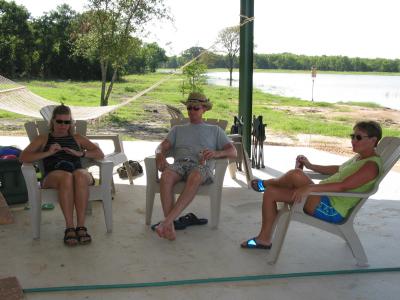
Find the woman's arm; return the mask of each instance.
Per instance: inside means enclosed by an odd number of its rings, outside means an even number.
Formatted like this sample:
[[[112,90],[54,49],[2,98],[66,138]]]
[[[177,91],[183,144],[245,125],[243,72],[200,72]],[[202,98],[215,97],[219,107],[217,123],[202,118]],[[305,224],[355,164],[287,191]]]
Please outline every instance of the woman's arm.
[[[83,151],[74,151],[77,153],[73,155],[75,155],[79,157],[85,157],[95,159],[102,159],[104,158],[104,154],[97,144],[92,143],[88,138],[79,134],[75,134],[75,136],[74,137],[80,146],[82,150]]]
[[[336,173],[338,171],[339,167],[340,166],[334,165],[325,166],[321,165],[311,164],[307,157],[306,157],[303,155],[299,155],[296,159],[299,163],[303,164],[307,169],[317,172],[321,174],[331,175]]]
[[[358,171],[351,175],[347,177],[341,182],[332,183],[312,184],[296,189],[293,195],[293,199],[296,201],[301,201],[302,197],[306,196],[312,192],[342,192],[354,189],[359,187],[363,185],[376,178],[379,174],[379,169],[377,164],[373,161],[369,161],[364,164]]]
[[[43,149],[47,141],[48,137],[44,135],[40,135],[35,139],[22,151],[20,155],[19,160],[24,163],[29,163],[41,160],[47,157],[52,155],[57,152],[61,150],[61,146],[60,145],[56,143],[51,145],[50,146],[48,150],[44,152]]]

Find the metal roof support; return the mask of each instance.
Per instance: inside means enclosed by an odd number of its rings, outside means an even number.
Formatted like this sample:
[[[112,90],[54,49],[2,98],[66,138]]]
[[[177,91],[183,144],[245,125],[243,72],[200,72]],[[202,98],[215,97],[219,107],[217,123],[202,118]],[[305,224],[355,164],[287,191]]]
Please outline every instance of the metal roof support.
[[[240,27],[240,56],[239,79],[239,116],[243,118],[243,126],[242,139],[244,147],[247,153],[251,153],[251,134],[252,112],[252,101],[253,79],[253,42],[254,22],[253,20],[249,21],[248,18],[254,18],[254,0],[241,0],[240,12],[241,18],[240,16],[241,24],[246,23]]]

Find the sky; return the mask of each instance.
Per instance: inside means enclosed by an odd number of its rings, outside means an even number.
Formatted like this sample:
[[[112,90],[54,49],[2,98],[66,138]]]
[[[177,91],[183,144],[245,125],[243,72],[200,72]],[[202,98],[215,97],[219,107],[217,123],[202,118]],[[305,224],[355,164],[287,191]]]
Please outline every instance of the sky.
[[[254,41],[256,53],[277,53],[288,52],[296,54],[315,55],[344,55],[352,57],[400,59],[400,40],[398,36],[400,3],[396,0],[254,0]],[[159,22],[151,23],[146,25],[147,34],[141,36],[145,41],[156,42],[167,51],[168,55],[178,55],[183,51],[193,46],[208,48],[214,44],[219,32],[226,27],[239,24],[240,6],[240,0],[165,0],[175,20],[174,23]],[[85,0],[15,0],[16,3],[24,5],[33,17],[37,17],[48,11],[55,9],[57,5],[67,2],[75,11],[84,11]]]

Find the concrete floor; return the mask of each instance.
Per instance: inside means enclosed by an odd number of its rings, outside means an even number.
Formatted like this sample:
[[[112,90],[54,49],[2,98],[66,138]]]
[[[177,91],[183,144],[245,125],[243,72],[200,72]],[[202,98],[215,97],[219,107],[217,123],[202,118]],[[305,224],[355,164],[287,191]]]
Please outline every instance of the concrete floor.
[[[266,263],[267,250],[245,250],[238,247],[241,241],[257,234],[260,224],[261,195],[248,189],[240,173],[237,180],[232,180],[227,174],[224,184],[220,225],[217,230],[212,230],[208,225],[188,228],[177,233],[177,240],[173,242],[162,240],[144,224],[145,200],[145,176],[136,177],[134,186],[129,186],[126,180],[121,180],[115,175],[117,193],[113,202],[114,230],[110,235],[106,233],[101,203],[93,203],[93,214],[87,218],[87,225],[93,237],[93,244],[71,248],[65,247],[62,242],[64,223],[59,207],[42,213],[41,239],[37,242],[31,239],[29,212],[20,208],[12,208],[16,224],[0,226],[1,255],[0,260],[0,277],[16,276],[24,289],[44,287],[138,283],[284,273],[347,270],[356,268],[351,252],[344,241],[332,235],[296,222],[291,224],[280,258],[274,266]],[[260,299],[398,299],[400,291],[400,272],[394,272],[278,279],[179,286],[118,289],[74,292],[26,293],[26,299],[211,299]],[[382,183],[379,191],[364,206],[356,219],[356,228],[368,256],[371,268],[400,267],[398,256],[400,252],[400,210],[399,191],[400,173],[390,172]],[[278,175],[293,166],[295,156],[300,153],[322,163],[340,163],[347,158],[308,148],[265,146],[265,163],[268,168],[253,171],[255,176],[265,178]],[[157,143],[145,142],[125,142],[124,147],[129,159],[141,160],[147,155],[153,153]],[[187,210],[201,217],[209,217],[209,200],[204,197],[197,197]],[[153,216],[154,223],[162,218],[160,201],[156,198]],[[26,146],[27,139],[7,137],[10,145]],[[107,145],[101,143],[102,148],[107,149]]]

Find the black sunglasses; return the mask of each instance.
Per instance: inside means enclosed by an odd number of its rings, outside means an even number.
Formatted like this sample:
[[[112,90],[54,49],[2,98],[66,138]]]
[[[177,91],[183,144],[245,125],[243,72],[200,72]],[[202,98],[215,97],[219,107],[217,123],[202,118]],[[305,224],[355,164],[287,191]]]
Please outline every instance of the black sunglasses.
[[[200,110],[200,107],[198,106],[188,106],[187,109],[188,111],[192,110],[196,111]]]
[[[73,122],[70,120],[56,120],[54,121],[58,124],[62,124],[69,125]]]
[[[360,141],[364,138],[370,138],[370,136],[368,136],[364,135],[364,136],[357,134],[358,135],[354,134],[350,134],[350,136],[352,140],[357,139],[355,140]]]

